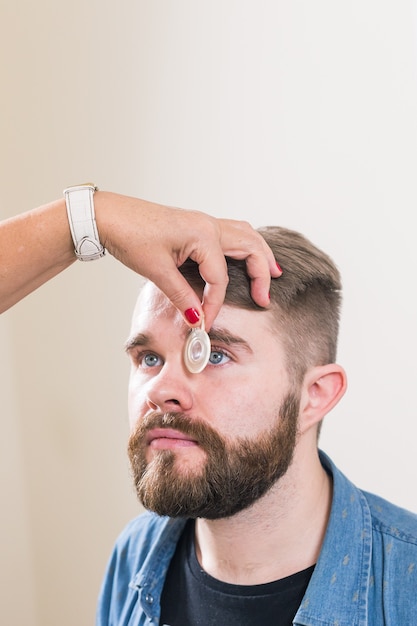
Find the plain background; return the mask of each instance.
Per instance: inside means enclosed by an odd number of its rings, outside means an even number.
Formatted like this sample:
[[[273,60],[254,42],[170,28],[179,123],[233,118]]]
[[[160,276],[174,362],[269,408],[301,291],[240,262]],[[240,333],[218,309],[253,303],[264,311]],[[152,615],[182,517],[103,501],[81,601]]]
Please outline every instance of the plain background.
[[[417,56],[415,3],[403,0],[291,0],[118,0],[86,0],[58,1],[0,0],[1,117],[0,217],[7,217],[59,197],[66,186],[91,179],[102,188],[163,203],[249,220],[253,225],[279,224],[300,230],[333,256],[343,273],[345,297],[339,354],[350,381],[347,396],[325,421],[321,445],[359,486],[376,492],[405,507],[417,510],[415,482],[417,307],[415,291],[417,269],[414,216],[417,204]],[[0,317],[1,434],[0,441],[1,509],[0,524],[0,622],[12,626],[92,625],[100,582],[114,539],[126,522],[140,511],[131,487],[125,451],[127,437],[126,392],[128,364],[122,349],[140,279],[108,256],[99,262],[75,265]]]

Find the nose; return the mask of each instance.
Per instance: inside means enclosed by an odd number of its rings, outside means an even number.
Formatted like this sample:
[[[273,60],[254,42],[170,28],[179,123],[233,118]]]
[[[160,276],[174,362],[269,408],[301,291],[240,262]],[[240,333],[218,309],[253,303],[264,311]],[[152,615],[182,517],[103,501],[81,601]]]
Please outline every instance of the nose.
[[[146,400],[148,407],[152,410],[163,412],[170,412],[175,411],[185,412],[190,411],[193,407],[193,397],[191,376],[196,376],[186,372],[181,368],[169,367],[166,363],[161,371],[150,382],[146,394]]]

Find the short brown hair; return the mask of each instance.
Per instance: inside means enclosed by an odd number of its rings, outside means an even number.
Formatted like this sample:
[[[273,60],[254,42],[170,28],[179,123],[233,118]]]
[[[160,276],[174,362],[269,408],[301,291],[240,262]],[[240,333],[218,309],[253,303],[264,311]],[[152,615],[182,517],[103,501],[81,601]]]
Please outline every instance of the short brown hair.
[[[250,294],[250,279],[247,274],[245,262],[227,258],[229,281],[224,304],[245,309],[263,311],[272,310],[274,314],[275,324],[286,352],[289,372],[295,377],[294,383],[301,382],[308,367],[334,362],[336,357],[341,301],[341,284],[340,273],[331,258],[311,243],[308,239],[298,232],[277,226],[270,226],[259,229],[260,234],[264,237],[283,270],[283,274],[280,278],[271,280],[271,309],[264,309],[256,305]],[[201,288],[202,280],[198,273],[198,266],[189,260],[179,269],[195,288]]]

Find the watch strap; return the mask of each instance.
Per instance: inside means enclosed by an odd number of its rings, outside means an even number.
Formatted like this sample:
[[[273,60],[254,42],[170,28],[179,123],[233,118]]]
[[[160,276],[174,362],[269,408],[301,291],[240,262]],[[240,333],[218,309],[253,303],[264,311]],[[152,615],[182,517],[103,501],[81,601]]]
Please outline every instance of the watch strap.
[[[81,185],[69,187],[64,190],[68,219],[76,255],[79,260],[84,261],[89,261],[97,259],[105,255],[105,249],[100,242],[95,218],[94,201],[93,195],[97,188],[94,184],[87,183]]]

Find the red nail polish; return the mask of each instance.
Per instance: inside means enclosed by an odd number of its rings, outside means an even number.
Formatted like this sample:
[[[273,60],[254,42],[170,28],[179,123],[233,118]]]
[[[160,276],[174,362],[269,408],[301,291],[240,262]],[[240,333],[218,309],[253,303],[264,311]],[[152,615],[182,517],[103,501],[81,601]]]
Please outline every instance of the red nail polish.
[[[276,265],[279,271],[282,272],[282,268],[281,267],[278,263],[277,261],[276,264]]]
[[[193,308],[189,308],[183,313],[190,324],[195,324],[200,320],[200,316],[199,312],[195,309]]]

